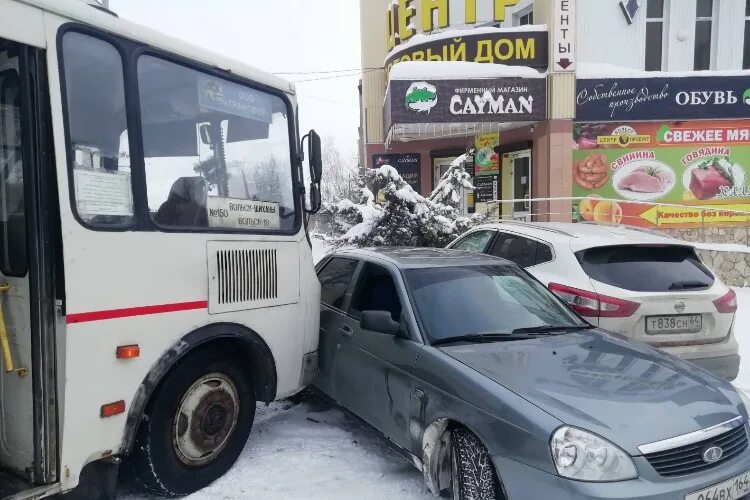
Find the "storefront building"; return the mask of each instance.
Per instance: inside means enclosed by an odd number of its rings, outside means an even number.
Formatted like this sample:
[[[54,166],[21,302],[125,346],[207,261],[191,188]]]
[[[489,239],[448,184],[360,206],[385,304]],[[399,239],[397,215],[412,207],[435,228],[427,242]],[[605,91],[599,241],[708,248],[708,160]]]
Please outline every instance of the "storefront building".
[[[582,197],[590,200],[500,203],[499,217],[538,220],[594,220],[683,229],[698,227],[745,224],[733,210],[750,210],[750,0],[369,0],[362,0],[361,164],[369,169],[387,160],[409,168],[410,183],[428,195],[454,157],[473,149],[476,193],[467,205],[486,211],[486,201]],[[710,208],[698,211],[676,207],[655,208],[652,203]],[[615,204],[596,206],[598,197],[623,200]]]
[[[468,193],[464,206],[467,212],[475,211],[523,219],[537,218],[550,210],[549,203],[524,202],[487,205],[491,201],[559,197],[571,189],[569,178],[566,186],[552,179],[551,172],[557,170],[559,178],[570,165],[570,156],[551,167],[549,157],[563,158],[563,151],[569,151],[572,131],[572,111],[568,112],[567,120],[550,120],[554,115],[548,104],[558,87],[551,86],[550,68],[552,39],[545,23],[535,25],[535,16],[545,16],[539,2],[524,1],[388,0],[361,2],[363,59],[361,149],[361,165],[371,168],[389,161],[425,196],[433,190],[448,167],[459,156],[472,151],[467,168],[475,174],[475,193]],[[570,97],[574,91],[574,79],[569,77],[566,91]],[[573,39],[571,30],[567,36],[572,58]],[[551,16],[554,1],[545,1]],[[567,20],[573,28],[574,16],[570,11]],[[572,62],[564,71],[572,76]],[[384,23],[373,23],[379,17]]]

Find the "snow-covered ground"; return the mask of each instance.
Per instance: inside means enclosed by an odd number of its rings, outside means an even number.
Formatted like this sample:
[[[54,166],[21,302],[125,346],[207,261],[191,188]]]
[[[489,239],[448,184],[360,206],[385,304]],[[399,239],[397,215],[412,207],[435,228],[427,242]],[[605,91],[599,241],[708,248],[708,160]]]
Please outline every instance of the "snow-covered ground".
[[[299,405],[289,401],[274,403],[267,407],[259,407],[254,427],[247,445],[234,468],[210,487],[189,497],[193,500],[258,498],[283,500],[299,499],[341,500],[354,498],[363,499],[384,499],[425,500],[434,498],[424,488],[421,475],[414,467],[383,444],[372,431],[361,426],[358,420],[316,398],[301,398]],[[735,327],[743,363],[736,385],[750,394],[750,288],[736,289],[740,306]],[[314,252],[316,262],[325,255],[327,248],[315,239]],[[139,500],[144,498],[125,492],[120,495],[122,499]]]
[[[371,431],[361,427],[359,421],[317,398],[307,398],[297,405],[287,400],[258,408],[255,423],[248,443],[233,469],[215,484],[187,498],[192,500],[239,499],[253,498],[274,500],[299,499],[339,500],[360,499],[408,499],[423,500],[434,499],[423,486],[422,476],[413,466],[388,448]],[[124,500],[140,500],[144,498],[124,491],[120,496]]]

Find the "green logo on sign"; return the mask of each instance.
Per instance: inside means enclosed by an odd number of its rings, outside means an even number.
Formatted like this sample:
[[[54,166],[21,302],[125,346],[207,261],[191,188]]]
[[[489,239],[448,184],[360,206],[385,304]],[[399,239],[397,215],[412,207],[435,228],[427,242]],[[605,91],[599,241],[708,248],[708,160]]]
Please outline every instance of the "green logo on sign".
[[[418,82],[412,84],[409,88],[406,94],[405,101],[406,108],[421,113],[429,113],[432,108],[434,108],[438,101],[437,90],[435,86],[425,82]]]
[[[743,96],[743,100],[745,104],[750,105],[750,89],[748,89],[744,92]]]

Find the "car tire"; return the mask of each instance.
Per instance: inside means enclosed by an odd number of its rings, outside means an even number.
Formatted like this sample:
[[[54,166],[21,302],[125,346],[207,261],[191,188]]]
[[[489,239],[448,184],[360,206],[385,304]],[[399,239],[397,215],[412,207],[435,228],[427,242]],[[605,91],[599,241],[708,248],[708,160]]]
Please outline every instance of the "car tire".
[[[130,458],[130,466],[133,479],[147,492],[161,496],[176,497],[190,494],[207,486],[227,472],[239,457],[248,438],[254,420],[256,403],[251,377],[239,359],[219,349],[210,347],[193,354],[178,364],[166,377],[150,403],[137,431],[133,454]]]
[[[463,428],[455,428],[451,433],[451,467],[452,499],[457,500],[507,500],[501,483],[497,475],[488,451],[475,434]]]

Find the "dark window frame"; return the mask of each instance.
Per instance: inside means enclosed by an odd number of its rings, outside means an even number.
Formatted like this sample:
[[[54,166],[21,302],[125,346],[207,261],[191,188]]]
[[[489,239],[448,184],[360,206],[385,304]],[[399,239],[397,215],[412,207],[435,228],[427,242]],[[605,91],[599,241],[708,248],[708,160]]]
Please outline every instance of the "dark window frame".
[[[744,45],[742,67],[744,69],[750,69],[750,0],[746,0],[745,12],[744,21]]]
[[[17,55],[18,63],[18,71],[11,69],[4,70],[0,73],[14,73],[18,79],[19,88],[18,89],[19,94],[18,98],[21,102],[18,109],[19,117],[19,128],[17,132],[20,143],[20,148],[21,162],[20,169],[22,178],[21,185],[23,199],[22,206],[24,218],[23,231],[23,254],[24,262],[18,268],[6,269],[5,262],[0,261],[0,273],[7,277],[18,278],[22,278],[28,275],[30,270],[29,253],[30,249],[28,244],[29,234],[29,224],[27,210],[29,200],[28,195],[30,191],[28,184],[27,176],[29,167],[30,153],[26,138],[27,134],[26,129],[32,121],[32,114],[25,104],[29,89],[24,88],[22,77],[22,60],[21,49]],[[2,170],[0,176],[6,172]]]
[[[320,262],[316,268],[316,278],[320,281],[320,276],[331,263],[336,260],[346,260],[354,262],[355,266],[349,283],[347,286],[343,296],[343,302],[341,308],[335,306],[323,301],[322,292],[322,282],[321,285],[321,304],[335,311],[337,311],[346,315],[349,308],[354,288],[358,282],[363,266],[363,262],[355,257],[334,255]]]
[[[512,232],[503,230],[498,230],[497,233],[491,242],[487,249],[487,253],[496,257],[505,258],[490,253],[495,247],[495,246],[502,236],[509,236],[526,239],[535,243],[534,263],[525,267],[518,265],[524,269],[529,269],[539,265],[550,263],[556,261],[556,253],[553,246],[547,242],[531,236]],[[540,247],[544,247],[549,250],[551,258],[543,261],[539,262]]]
[[[304,180],[299,178],[300,168],[298,145],[299,139],[296,116],[290,97],[283,91],[236,75],[188,58],[77,23],[73,22],[62,25],[58,30],[56,45],[61,92],[64,131],[66,146],[65,156],[68,179],[69,202],[75,220],[84,228],[102,232],[149,232],[191,234],[230,234],[292,236],[298,234],[303,227],[303,208],[301,195]],[[295,216],[294,225],[290,230],[253,230],[222,228],[175,228],[158,226],[151,218],[148,205],[139,92],[137,64],[141,55],[150,55],[200,72],[279,97],[286,107],[290,148],[290,157]],[[126,226],[92,225],[80,217],[76,206],[72,166],[75,154],[71,144],[63,43],[64,36],[70,31],[102,40],[113,46],[122,57],[126,113],[134,210],[133,223]]]
[[[354,309],[355,299],[363,285],[363,279],[365,278],[368,267],[376,269],[389,277],[393,283],[401,309],[400,316],[404,317],[405,305],[398,290],[398,278],[384,265],[379,263],[368,261],[362,261],[361,265],[355,274],[354,285],[351,291],[351,296],[348,302],[346,312],[347,316],[357,320],[361,319],[361,311]]]
[[[648,3],[646,7],[646,51],[644,55],[644,67],[646,71],[663,71],[663,65],[665,38],[664,25],[665,27],[665,20],[666,0],[661,0],[661,11],[660,16],[652,16],[649,9],[653,0],[648,0]],[[649,58],[648,58],[650,47],[649,48],[648,38],[649,28],[658,24],[661,36],[658,47],[659,59],[658,67],[651,68],[648,66]]]
[[[711,70],[714,62],[714,41],[716,33],[715,31],[716,5],[715,0],[707,0],[711,2],[711,16],[699,16],[698,12],[701,0],[696,3],[696,15],[694,37],[694,59],[693,70]],[[698,45],[698,29],[701,24],[708,24],[709,30],[708,50],[709,50],[707,67],[698,67],[697,51]]]

